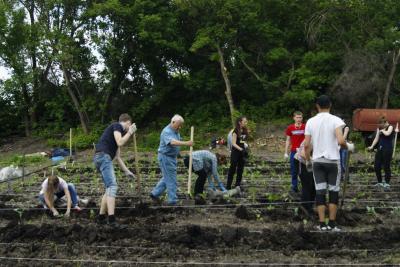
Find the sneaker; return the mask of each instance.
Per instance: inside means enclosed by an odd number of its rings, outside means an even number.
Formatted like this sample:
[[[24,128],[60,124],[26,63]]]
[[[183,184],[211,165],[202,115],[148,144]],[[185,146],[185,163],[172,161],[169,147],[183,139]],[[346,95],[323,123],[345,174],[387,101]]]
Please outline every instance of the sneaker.
[[[96,219],[96,223],[100,225],[105,225],[107,223],[106,216],[102,217],[101,216],[97,216]]]
[[[378,187],[383,187],[383,183],[377,183],[373,186]]]
[[[87,205],[89,202],[89,200],[87,199],[79,199],[79,202],[83,205]]]
[[[335,232],[341,232],[342,230],[337,226],[336,225],[332,227],[328,225],[328,227],[327,225],[328,231]]]
[[[195,205],[205,205],[207,204],[205,199],[201,196],[197,195],[194,199],[195,199]]]
[[[118,222],[115,221],[113,222],[110,223],[110,221],[107,225],[112,228],[122,230],[127,229],[127,225],[123,225],[118,223]]]
[[[72,209],[75,210],[76,212],[80,212],[83,210],[78,206],[76,206]]]
[[[383,187],[386,188],[390,188],[390,184],[385,182],[383,182]]]
[[[153,196],[155,195],[150,194],[150,197],[154,204],[157,205],[161,205],[162,203],[161,199],[157,197]]]
[[[328,225],[327,226],[328,230],[332,232],[339,232],[342,230],[338,227],[337,226],[337,225],[335,221],[329,221]]]
[[[321,224],[317,226],[317,230],[318,230],[323,232],[328,231],[328,226],[325,224]]]

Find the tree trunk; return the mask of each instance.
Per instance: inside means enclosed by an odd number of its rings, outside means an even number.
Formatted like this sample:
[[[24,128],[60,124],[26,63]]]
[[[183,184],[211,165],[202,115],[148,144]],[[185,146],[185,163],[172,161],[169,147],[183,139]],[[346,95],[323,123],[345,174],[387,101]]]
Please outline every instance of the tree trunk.
[[[233,98],[232,97],[230,80],[229,79],[226,67],[225,68],[224,56],[222,51],[219,45],[217,45],[217,47],[219,58],[220,67],[222,76],[223,76],[226,88],[225,93],[229,106],[230,110],[231,120],[233,127],[235,127],[234,116],[234,111],[235,111]]]
[[[31,102],[27,87],[28,86],[24,83],[20,86],[22,86],[22,92],[24,103],[24,116],[25,132],[25,136],[27,137],[31,136],[31,129],[30,110]]]
[[[64,65],[65,64],[61,64],[62,69],[64,78],[65,80],[67,90],[69,94],[78,113],[80,120],[82,128],[85,134],[88,134],[89,132],[89,128],[86,120],[85,119],[84,113],[83,113],[78,99],[73,91],[71,87],[70,79],[67,71]]]
[[[392,85],[394,76],[396,71],[397,65],[399,61],[400,55],[400,49],[396,51],[394,51],[393,58],[393,62],[389,75],[384,94],[382,101],[382,107],[383,109],[387,109],[388,107],[389,98],[391,86]]]
[[[33,82],[33,93],[32,91],[33,104],[30,113],[31,124],[34,126],[36,124],[37,120],[37,116],[36,116],[39,99],[38,100],[38,95],[39,83],[37,69],[37,64],[36,45],[32,45],[30,49],[31,58],[32,62]],[[35,19],[34,15],[35,9],[35,1],[31,0],[29,4],[29,14],[31,26],[30,31],[31,39],[33,43],[35,43],[36,31],[34,34],[35,26]]]

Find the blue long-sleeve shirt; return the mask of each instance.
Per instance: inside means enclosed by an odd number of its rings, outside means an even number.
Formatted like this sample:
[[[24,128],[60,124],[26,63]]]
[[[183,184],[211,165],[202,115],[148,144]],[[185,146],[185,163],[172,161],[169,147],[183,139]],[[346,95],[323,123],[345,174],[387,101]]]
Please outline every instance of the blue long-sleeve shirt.
[[[206,150],[199,150],[201,151],[197,151],[193,152],[193,170],[196,172],[202,170],[203,170],[207,173],[208,177],[208,179],[209,187],[214,190],[215,186],[213,181],[214,180],[210,177],[213,176],[216,183],[217,183],[221,190],[226,190],[223,186],[223,184],[219,178],[218,169],[218,164],[216,156],[212,153]]]

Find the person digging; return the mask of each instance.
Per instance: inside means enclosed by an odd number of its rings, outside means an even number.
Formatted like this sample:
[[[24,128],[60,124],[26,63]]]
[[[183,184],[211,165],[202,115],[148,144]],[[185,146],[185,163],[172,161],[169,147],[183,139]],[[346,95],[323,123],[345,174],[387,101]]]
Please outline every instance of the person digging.
[[[198,151],[194,151],[192,155],[193,159],[192,168],[194,172],[198,175],[195,185],[194,190],[195,205],[202,205],[206,204],[206,202],[203,196],[204,186],[207,179],[209,184],[209,189],[215,191],[216,189],[214,182],[211,176],[213,177],[219,188],[223,192],[227,192],[223,184],[219,178],[218,169],[218,164],[222,164],[225,160],[224,156],[219,154],[214,154],[206,150],[202,150]],[[184,157],[184,164],[186,168],[189,168],[189,157],[188,155]]]
[[[121,228],[122,226],[115,221],[115,200],[117,193],[118,187],[114,170],[113,159],[116,158],[118,164],[127,177],[134,179],[135,177],[133,173],[127,168],[120,155],[120,147],[124,146],[137,129],[131,118],[128,114],[121,114],[118,122],[113,123],[105,129],[99,141],[95,146],[95,155],[93,160],[96,168],[101,174],[105,187],[105,193],[102,197],[100,211],[97,221],[100,224],[106,224],[106,212],[108,215],[108,224],[113,227],[117,227]]]
[[[305,132],[305,141],[304,141],[306,164],[309,169],[312,165],[316,190],[316,202],[319,219],[319,224],[317,228],[321,231],[332,231],[337,232],[342,230],[336,225],[337,207],[338,207],[341,176],[340,159],[339,146],[348,149],[350,153],[354,151],[354,145],[346,143],[342,130],[345,124],[340,118],[329,113],[332,105],[328,96],[323,95],[317,98],[316,107],[319,113],[309,120],[306,125]],[[328,191],[329,197],[329,222],[327,226],[325,222],[326,196]],[[311,161],[311,148],[313,149],[312,162]]]

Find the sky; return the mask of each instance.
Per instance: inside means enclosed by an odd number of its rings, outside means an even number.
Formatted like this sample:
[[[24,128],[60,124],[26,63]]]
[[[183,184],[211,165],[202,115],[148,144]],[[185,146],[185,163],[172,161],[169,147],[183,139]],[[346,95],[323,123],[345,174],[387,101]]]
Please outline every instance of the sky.
[[[4,80],[10,77],[10,73],[9,72],[5,67],[0,65],[0,80]]]

